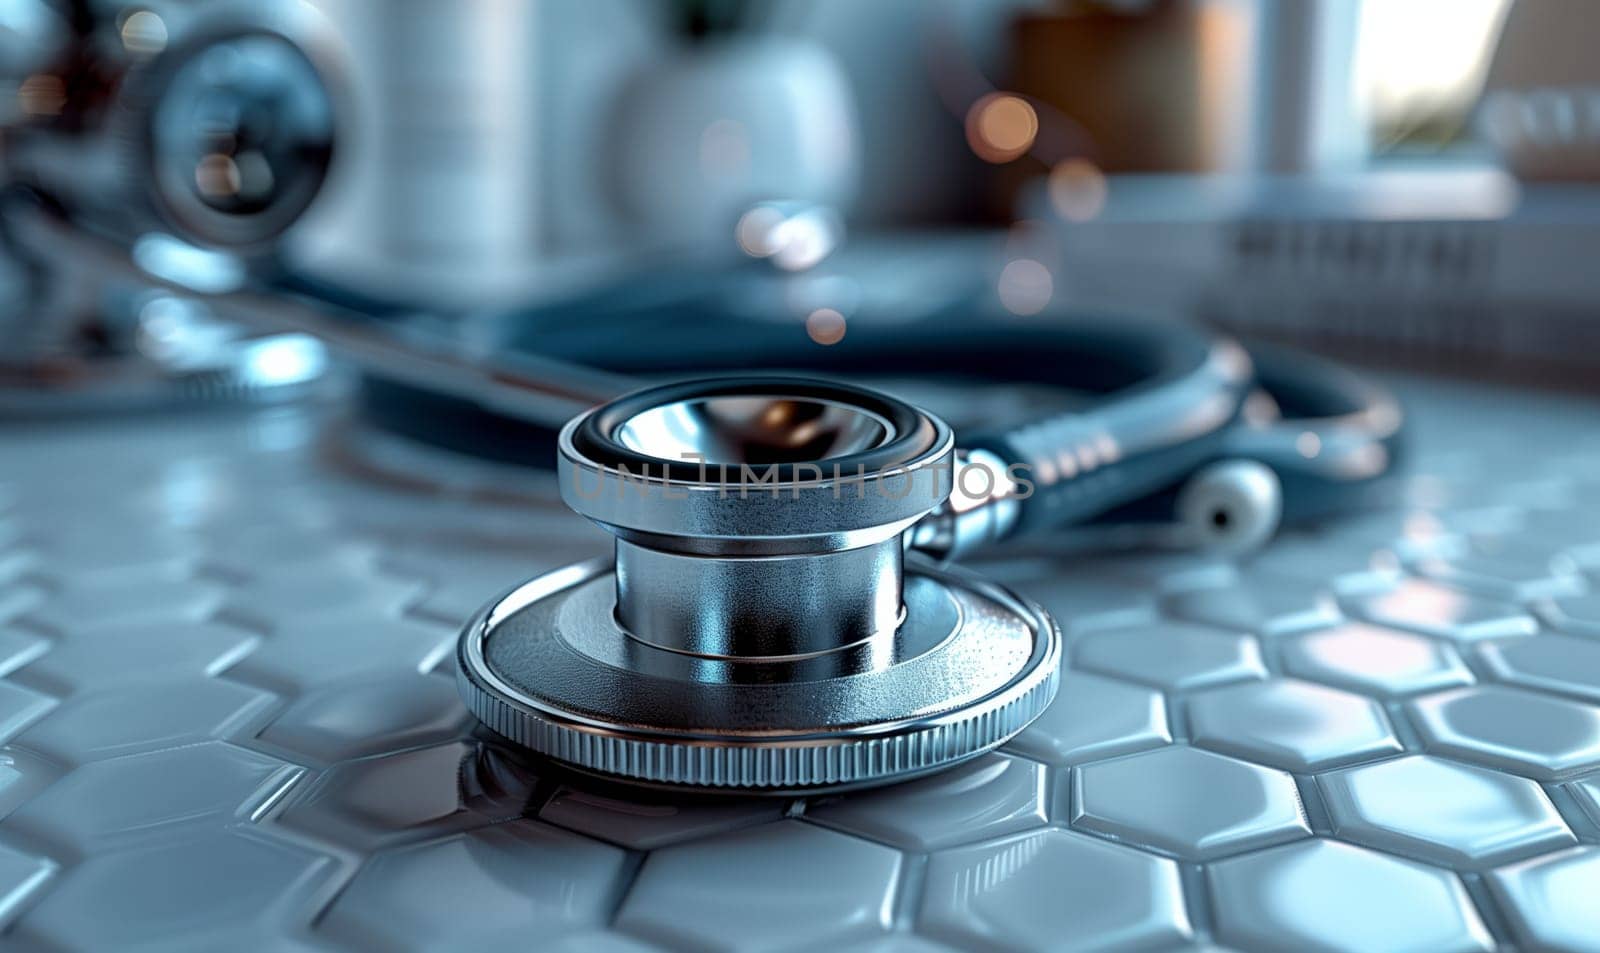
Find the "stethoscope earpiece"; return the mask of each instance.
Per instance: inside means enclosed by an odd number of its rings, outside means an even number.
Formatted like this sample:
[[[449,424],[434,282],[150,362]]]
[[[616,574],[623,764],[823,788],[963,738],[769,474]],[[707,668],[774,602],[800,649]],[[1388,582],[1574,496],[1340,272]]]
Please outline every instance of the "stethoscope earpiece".
[[[1189,477],[1178,493],[1175,509],[1180,544],[1213,553],[1237,554],[1250,552],[1266,544],[1277,531],[1282,515],[1282,488],[1278,477],[1270,467],[1256,460],[1234,459],[1207,465]]]

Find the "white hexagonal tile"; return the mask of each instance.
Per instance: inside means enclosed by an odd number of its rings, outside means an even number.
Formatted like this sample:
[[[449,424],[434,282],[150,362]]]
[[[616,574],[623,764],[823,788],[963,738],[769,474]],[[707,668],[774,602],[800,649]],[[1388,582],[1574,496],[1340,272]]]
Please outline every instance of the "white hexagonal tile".
[[[1493,872],[1486,879],[1516,938],[1526,950],[1590,953],[1600,950],[1600,903],[1595,902],[1600,893],[1600,848],[1591,845],[1573,848],[1550,856],[1533,859]]]
[[[1540,787],[1529,780],[1491,770],[1425,756],[1412,756],[1325,774],[1318,780],[1338,837],[1455,868],[1477,870],[1569,845],[1575,838]]]
[[[1530,639],[1517,639],[1480,645],[1478,655],[1498,680],[1523,687],[1573,696],[1591,703],[1600,703],[1600,641],[1551,635]]]
[[[407,671],[396,674],[330,684],[295,699],[259,736],[262,741],[313,760],[331,762],[406,749],[452,738],[472,721],[453,684],[443,678]]]
[[[253,807],[275,799],[302,775],[302,768],[222,742],[210,742],[92,762],[77,769],[18,809],[6,823],[85,853],[99,852],[128,840],[167,836],[174,825],[223,822],[248,816]]]
[[[136,683],[75,695],[19,736],[16,743],[70,764],[233,736],[260,722],[282,702],[272,694],[217,678],[192,677]]]
[[[170,948],[180,941],[194,948],[227,948],[225,937],[231,937],[255,924],[279,934],[300,930],[311,915],[310,900],[335,869],[332,859],[299,846],[221,830],[201,830],[180,838],[165,839],[138,848],[90,856],[63,873],[25,917],[26,932],[69,949]]]
[[[1368,698],[1305,682],[1277,679],[1225,687],[1197,694],[1188,701],[1190,735],[1194,744],[1270,766],[1298,772],[1310,772],[1402,750],[1382,707]]]
[[[806,817],[822,824],[910,850],[929,851],[1044,826],[1046,822],[1046,769],[1036,762],[992,753],[933,776],[875,790],[844,795],[811,805]]]
[[[549,947],[556,937],[601,926],[613,906],[626,856],[620,849],[534,822],[514,821],[383,852],[368,861],[319,922],[317,929],[355,948],[424,950],[441,949],[483,950]]]
[[[917,929],[923,935],[966,949],[1046,950],[1057,951],[1166,948],[1183,942],[1192,935],[1174,862],[1070,831],[1048,830],[936,853],[929,861]]]
[[[1427,580],[1408,579],[1391,588],[1350,599],[1347,607],[1354,616],[1378,624],[1462,642],[1472,642],[1480,639],[1532,634],[1537,631],[1537,623],[1531,616],[1514,605],[1480,597]]]
[[[1301,678],[1378,697],[1393,698],[1471,684],[1475,680],[1455,648],[1449,644],[1415,634],[1362,623],[1351,623],[1289,639],[1282,642],[1281,659],[1285,671]]]
[[[710,950],[752,951],[828,947],[885,933],[890,930],[893,900],[902,875],[902,858],[896,850],[800,821],[787,820],[662,849],[650,855],[617,915],[616,926],[676,946]]]
[[[1057,696],[1043,714],[1005,745],[1007,749],[1053,765],[1065,765],[1116,756],[1167,744],[1171,741],[1164,695],[1150,688],[1073,669],[1063,670]]]
[[[1600,707],[1501,686],[1479,686],[1413,700],[1409,709],[1429,750],[1548,781],[1560,780],[1600,766]]]
[[[1321,950],[1378,953],[1425,950],[1449,953],[1491,950],[1494,944],[1458,878],[1446,871],[1342,843],[1318,839],[1278,847],[1214,864],[1207,870],[1219,941],[1245,949]]]
[[[1208,859],[1308,836],[1310,832],[1293,778],[1289,774],[1187,746],[1173,746],[1072,768],[1072,825],[1191,860]]]
[[[1107,630],[1086,636],[1073,650],[1071,666],[1170,691],[1183,691],[1248,679],[1264,678],[1266,674],[1254,637],[1201,626],[1178,623],[1165,623],[1149,627]]]

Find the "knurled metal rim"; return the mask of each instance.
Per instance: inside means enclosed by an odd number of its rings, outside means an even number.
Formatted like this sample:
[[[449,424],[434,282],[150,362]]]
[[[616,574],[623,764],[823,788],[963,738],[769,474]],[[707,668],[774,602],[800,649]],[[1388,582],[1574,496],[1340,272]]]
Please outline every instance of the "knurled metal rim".
[[[1038,606],[1004,593],[1033,617],[1046,647],[1029,659],[1028,666],[998,690],[940,715],[888,725],[870,733],[855,731],[763,739],[682,738],[596,724],[518,698],[486,669],[482,655],[469,649],[484,636],[483,615],[468,626],[458,644],[457,686],[468,708],[490,729],[514,743],[585,771],[654,785],[768,793],[852,787],[891,782],[949,766],[997,747],[1036,719],[1054,699],[1058,686],[1061,638],[1053,619]]]

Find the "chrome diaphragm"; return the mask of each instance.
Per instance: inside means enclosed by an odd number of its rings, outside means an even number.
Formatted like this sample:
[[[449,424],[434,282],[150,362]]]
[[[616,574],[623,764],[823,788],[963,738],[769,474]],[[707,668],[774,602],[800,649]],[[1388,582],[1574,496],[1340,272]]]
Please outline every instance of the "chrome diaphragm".
[[[708,789],[777,792],[814,791],[885,783],[937,770],[998,746],[1038,715],[1055,695],[1060,649],[1057,627],[1041,609],[993,585],[906,558],[906,531],[950,496],[955,450],[949,427],[905,403],[863,388],[803,379],[742,377],[669,385],[635,393],[582,414],[560,433],[558,473],[565,502],[616,536],[616,558],[571,566],[525,583],[486,606],[462,633],[458,682],[467,704],[490,728],[518,743],[581,770],[643,783]]]

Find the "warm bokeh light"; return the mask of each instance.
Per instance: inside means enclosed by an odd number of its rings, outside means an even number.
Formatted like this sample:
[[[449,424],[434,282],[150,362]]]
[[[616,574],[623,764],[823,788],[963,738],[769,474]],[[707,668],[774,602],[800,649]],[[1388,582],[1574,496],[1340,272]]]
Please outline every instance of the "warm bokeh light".
[[[19,86],[17,94],[20,107],[25,114],[32,116],[49,116],[58,115],[66,104],[66,93],[64,84],[60,77],[49,74],[35,74],[26,78]]]
[[[1089,221],[1098,216],[1105,206],[1108,190],[1106,177],[1093,163],[1080,157],[1059,162],[1051,171],[1048,178],[1048,193],[1053,207],[1063,219],[1076,222]]]
[[[160,16],[149,10],[138,10],[128,15],[123,21],[120,32],[120,37],[124,47],[131,52],[144,55],[152,55],[160,52],[166,47],[168,40],[168,31],[166,25]]]
[[[202,195],[212,198],[232,197],[239,194],[241,186],[241,176],[239,168],[231,157],[220,153],[211,153],[201,158],[195,168],[195,177],[196,185]]]
[[[1030,315],[1039,313],[1049,304],[1054,292],[1052,275],[1044,265],[1034,259],[1017,259],[1008,263],[1001,272],[997,288],[1001,304],[1010,312],[1020,315]]]
[[[978,100],[970,109],[966,118],[966,130],[969,143],[976,154],[987,161],[995,163],[1008,162],[1026,153],[1033,145],[1039,129],[1038,117],[1033,107],[1020,96],[1007,93],[992,93]]]
[[[807,333],[811,340],[826,347],[836,344],[844,338],[846,331],[846,322],[844,316],[838,311],[831,308],[818,308],[807,317],[805,324]]]

